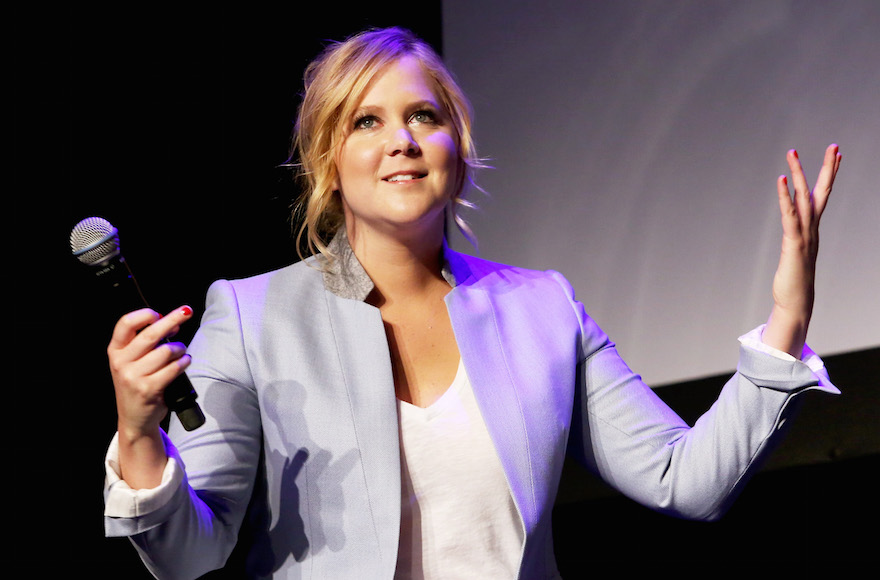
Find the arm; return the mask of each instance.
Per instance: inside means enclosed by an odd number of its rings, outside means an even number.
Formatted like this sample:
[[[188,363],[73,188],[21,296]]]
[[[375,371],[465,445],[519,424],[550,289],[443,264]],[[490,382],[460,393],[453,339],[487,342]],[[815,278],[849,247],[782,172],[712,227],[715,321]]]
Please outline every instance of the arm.
[[[581,313],[584,355],[577,369],[577,380],[568,452],[614,488],[639,503],[668,514],[690,519],[715,520],[722,516],[734,501],[742,487],[778,443],[798,406],[796,402],[802,393],[813,389],[837,394],[818,358],[805,347],[806,360],[785,359],[748,346],[749,341],[743,336],[737,371],[725,385],[713,406],[690,427],[654,393],[623,361],[614,345],[584,312],[579,302],[574,304]]]
[[[736,371],[712,406],[691,428],[663,403],[620,358],[614,346],[577,304],[581,319],[584,353],[578,371],[578,384],[572,428],[571,448],[584,462],[617,489],[645,505],[675,515],[697,519],[717,519],[727,510],[745,483],[778,442],[795,408],[797,395],[813,388],[837,394],[817,356],[804,345],[812,307],[815,265],[818,246],[818,222],[827,201],[841,158],[835,145],[829,146],[815,191],[811,196],[795,153],[788,156],[796,191],[794,202],[790,197],[785,176],[778,180],[778,192],[783,224],[782,254],[773,285],[774,309],[762,335],[760,328],[741,339],[740,360]]]
[[[235,544],[239,528],[251,496],[260,453],[260,426],[259,409],[244,352],[240,318],[235,295],[229,284],[217,283],[209,290],[207,310],[189,350],[193,361],[187,372],[203,403],[207,422],[192,433],[184,431],[172,416],[170,438],[159,432],[164,454],[172,459],[161,474],[165,478],[156,490],[129,491],[108,472],[106,531],[110,536],[130,536],[149,569],[161,578],[193,578],[222,566]],[[128,496],[128,507],[118,499]]]

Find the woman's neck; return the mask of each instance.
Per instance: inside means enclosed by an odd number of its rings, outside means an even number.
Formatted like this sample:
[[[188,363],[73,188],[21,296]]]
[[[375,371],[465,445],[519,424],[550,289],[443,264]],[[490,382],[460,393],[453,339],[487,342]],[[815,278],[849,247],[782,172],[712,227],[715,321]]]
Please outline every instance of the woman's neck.
[[[378,302],[377,306],[401,300],[411,300],[434,295],[439,290],[445,293],[450,287],[442,276],[443,256],[443,236],[442,228],[435,232],[426,232],[408,237],[384,235],[378,232],[354,231],[348,229],[349,242],[355,255],[372,280],[375,286],[372,297]]]

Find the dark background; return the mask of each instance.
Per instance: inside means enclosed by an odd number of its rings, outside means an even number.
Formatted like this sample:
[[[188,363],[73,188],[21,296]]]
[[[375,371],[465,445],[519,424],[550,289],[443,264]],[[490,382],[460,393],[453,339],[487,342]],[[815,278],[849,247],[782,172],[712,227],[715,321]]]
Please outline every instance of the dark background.
[[[119,310],[88,270],[70,256],[67,236],[77,221],[96,214],[118,227],[123,250],[154,309],[166,311],[186,303],[200,314],[210,281],[256,274],[297,260],[287,214],[297,190],[287,169],[277,167],[286,160],[303,68],[328,39],[339,39],[367,26],[398,24],[411,28],[442,52],[441,3],[427,2],[416,7],[354,9],[350,7],[259,9],[66,8],[49,14],[16,12],[10,21],[19,28],[13,54],[15,95],[13,157],[16,188],[11,216],[35,244],[16,234],[24,268],[15,278],[25,300],[11,305],[24,336],[15,342],[27,365],[28,405],[16,404],[20,431],[42,434],[17,448],[37,465],[21,477],[36,481],[38,514],[23,514],[20,521],[37,525],[27,539],[47,538],[41,556],[18,559],[21,569],[39,577],[50,566],[92,578],[149,578],[127,540],[103,538],[102,505],[103,455],[115,429],[115,405],[104,351]],[[558,560],[563,574],[574,579],[610,569],[640,573],[673,568],[680,577],[771,568],[806,575],[855,569],[876,545],[878,446],[878,398],[868,379],[878,376],[880,352],[876,349],[828,358],[827,365],[846,396],[812,398],[790,436],[724,520],[710,525],[662,517],[615,495],[574,467],[568,466],[555,516]],[[693,418],[708,406],[724,380],[720,376],[658,390],[685,418]],[[195,327],[182,330],[181,341],[189,339]],[[214,577],[236,577],[230,571]]]

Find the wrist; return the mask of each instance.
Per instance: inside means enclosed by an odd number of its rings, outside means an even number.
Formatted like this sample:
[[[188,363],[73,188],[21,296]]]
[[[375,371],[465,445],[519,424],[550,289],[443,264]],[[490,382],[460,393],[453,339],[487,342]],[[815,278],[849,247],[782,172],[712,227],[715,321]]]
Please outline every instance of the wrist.
[[[762,335],[762,342],[771,347],[790,354],[800,360],[806,339],[810,318],[809,314],[802,312],[794,313],[775,305]]]
[[[127,429],[120,425],[118,432],[118,460],[120,475],[132,489],[143,489],[154,488],[160,483],[168,458],[162,433],[159,427],[147,432],[142,432],[138,430]]]

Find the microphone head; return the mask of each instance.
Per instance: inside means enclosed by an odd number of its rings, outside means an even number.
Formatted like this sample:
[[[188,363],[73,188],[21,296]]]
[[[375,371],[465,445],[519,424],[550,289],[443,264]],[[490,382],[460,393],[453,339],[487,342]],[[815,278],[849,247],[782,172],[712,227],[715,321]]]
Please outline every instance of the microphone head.
[[[97,217],[90,217],[79,222],[73,229],[70,235],[70,242],[72,253],[83,263],[90,266],[102,266],[120,254],[120,247],[117,229],[104,219]]]

